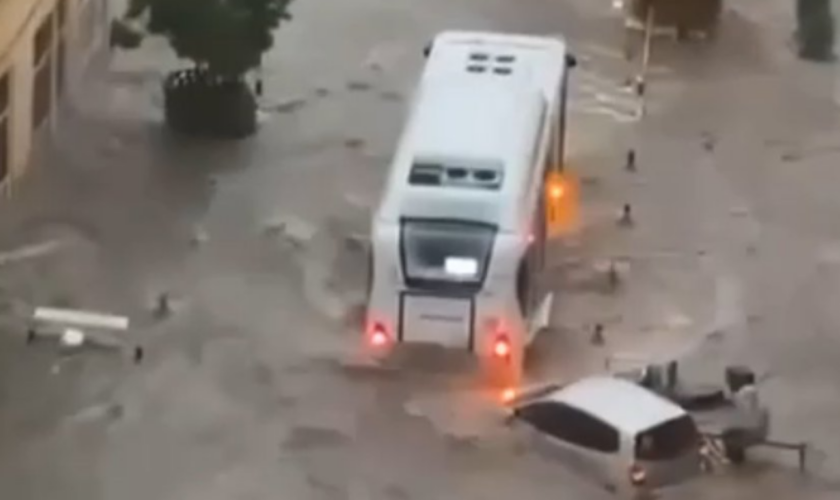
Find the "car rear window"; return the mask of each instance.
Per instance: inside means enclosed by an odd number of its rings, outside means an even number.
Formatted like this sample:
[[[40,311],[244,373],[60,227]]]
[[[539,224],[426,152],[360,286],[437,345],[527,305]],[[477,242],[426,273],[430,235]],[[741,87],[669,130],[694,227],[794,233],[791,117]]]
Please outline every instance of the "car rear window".
[[[700,437],[696,426],[689,414],[676,419],[670,420],[649,429],[637,435],[636,440],[636,457],[640,460],[651,461],[668,460],[678,457],[688,450],[698,446]]]

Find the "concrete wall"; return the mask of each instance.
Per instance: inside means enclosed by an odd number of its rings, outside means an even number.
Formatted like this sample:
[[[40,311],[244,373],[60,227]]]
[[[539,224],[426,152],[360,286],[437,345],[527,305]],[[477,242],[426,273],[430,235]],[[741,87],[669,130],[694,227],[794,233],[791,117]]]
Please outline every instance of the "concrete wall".
[[[5,163],[9,174],[0,180],[0,185],[7,192],[13,181],[24,173],[30,164],[30,160],[42,138],[57,126],[56,111],[65,95],[69,95],[93,59],[107,49],[108,0],[0,0],[0,79],[7,74],[9,78],[9,106],[7,110],[0,109],[0,120],[6,120],[7,145]],[[33,104],[36,72],[35,49],[35,37],[38,30],[51,14],[54,33],[49,49],[53,61],[50,78],[51,105],[48,118],[36,128],[33,122]],[[59,64],[63,59],[64,80],[63,92],[59,88]],[[59,34],[59,9],[64,11],[63,28]],[[0,95],[0,104],[4,101]]]

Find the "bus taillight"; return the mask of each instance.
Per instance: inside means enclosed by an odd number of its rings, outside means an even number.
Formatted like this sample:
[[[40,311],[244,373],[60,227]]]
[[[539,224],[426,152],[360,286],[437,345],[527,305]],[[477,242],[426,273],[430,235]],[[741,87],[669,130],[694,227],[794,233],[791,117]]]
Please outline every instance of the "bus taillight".
[[[505,405],[509,405],[513,403],[517,396],[517,393],[515,389],[509,387],[502,390],[500,396],[501,403]]]
[[[498,358],[508,358],[511,353],[511,346],[510,341],[507,336],[503,334],[498,334],[494,340],[493,345],[493,355]]]
[[[370,344],[374,347],[379,348],[386,346],[389,342],[390,338],[385,327],[382,323],[377,323],[373,324],[370,330],[369,339]]]

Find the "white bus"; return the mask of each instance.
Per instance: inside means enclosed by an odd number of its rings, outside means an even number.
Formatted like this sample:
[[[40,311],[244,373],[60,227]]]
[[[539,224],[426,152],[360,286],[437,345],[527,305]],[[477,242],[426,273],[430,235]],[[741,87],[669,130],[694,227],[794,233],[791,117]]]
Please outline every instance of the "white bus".
[[[548,322],[552,296],[538,278],[545,265],[546,226],[544,202],[546,173],[563,162],[568,69],[575,64],[562,39],[477,32],[447,32],[437,35],[426,51],[428,59],[410,105],[409,113],[372,226],[372,261],[365,333],[367,347],[384,356],[400,343],[428,343],[469,350],[485,361],[519,381],[525,348]]]

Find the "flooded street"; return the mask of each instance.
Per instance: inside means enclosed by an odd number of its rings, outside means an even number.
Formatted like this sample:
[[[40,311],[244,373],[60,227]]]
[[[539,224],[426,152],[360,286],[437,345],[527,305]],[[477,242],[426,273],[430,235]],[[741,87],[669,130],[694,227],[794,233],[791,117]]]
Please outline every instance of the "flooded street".
[[[354,366],[353,356],[360,340],[357,315],[365,277],[363,241],[423,60],[422,48],[436,32],[449,28],[564,35],[581,63],[572,81],[569,125],[570,165],[583,181],[582,230],[551,248],[559,294],[549,333],[537,343],[530,380],[566,379],[601,370],[607,354],[625,352],[656,359],[679,353],[718,333],[692,371],[707,378],[726,362],[745,360],[770,377],[762,388],[777,437],[814,443],[814,477],[798,477],[794,459],[770,453],[742,474],[710,476],[664,496],[668,498],[819,500],[836,497],[840,479],[839,399],[831,381],[840,378],[840,318],[834,305],[840,296],[840,199],[835,194],[838,123],[833,70],[795,61],[785,46],[793,20],[777,1],[729,3],[718,41],[683,46],[666,39],[655,41],[644,119],[637,118],[638,100],[624,83],[639,67],[622,59],[622,21],[609,3],[590,0],[329,1],[296,0],[293,21],[282,27],[265,62],[261,128],[257,137],[237,143],[202,143],[171,136],[161,127],[160,77],[178,63],[159,40],[134,53],[116,53],[109,70],[80,89],[53,150],[0,211],[1,252],[54,241],[56,248],[31,258],[0,261],[0,304],[4,309],[0,339],[0,497],[24,500],[359,499],[405,500],[526,498],[607,499],[613,496],[521,446],[506,434],[494,403],[472,389],[467,377],[430,368],[395,372]],[[49,346],[24,346],[25,317],[30,307],[48,304],[113,312],[131,317],[130,340],[146,347],[146,359],[137,366],[121,354],[84,351],[68,357]],[[602,292],[604,262],[621,262],[622,286],[616,292]],[[173,314],[161,320],[153,312],[157,295],[171,295]],[[615,220],[624,203],[632,204],[636,222],[631,229],[618,227]],[[625,171],[625,155],[631,147],[638,153],[638,172]],[[605,346],[591,345],[592,328],[604,324]]]

